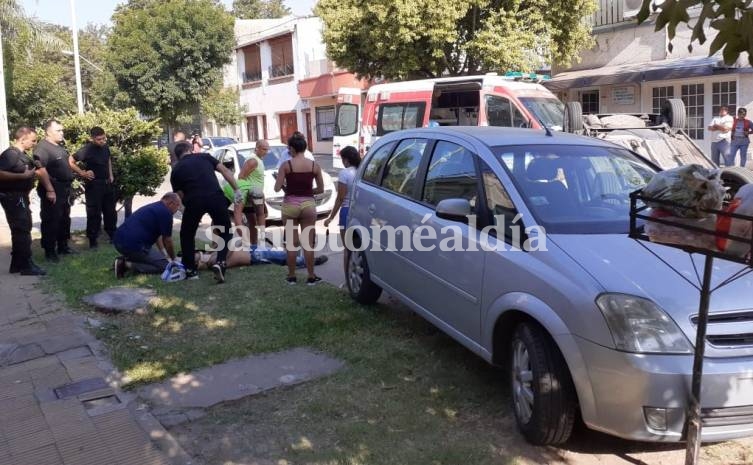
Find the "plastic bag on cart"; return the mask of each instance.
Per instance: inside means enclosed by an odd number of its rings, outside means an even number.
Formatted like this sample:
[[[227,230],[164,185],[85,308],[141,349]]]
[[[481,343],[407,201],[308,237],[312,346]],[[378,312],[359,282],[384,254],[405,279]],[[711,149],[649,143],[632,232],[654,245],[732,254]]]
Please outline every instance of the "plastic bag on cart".
[[[753,221],[744,219],[727,217],[720,215],[717,221],[717,232],[723,233],[743,238],[750,238],[753,233]],[[753,184],[746,184],[741,187],[729,205],[725,210],[726,212],[749,216],[753,216]],[[724,237],[717,237],[716,244],[719,251],[732,255],[740,257],[747,257],[751,250],[751,241],[745,242],[728,239]]]
[[[699,209],[721,209],[724,195],[726,190],[721,181],[719,169],[708,169],[696,164],[691,164],[660,172],[654,175],[651,180],[643,189],[643,194],[647,197],[668,201],[687,206],[687,208],[647,202],[650,207],[668,211],[675,217],[686,218],[708,218],[711,214],[699,211]]]
[[[715,236],[717,222],[716,215],[711,215],[705,218],[684,218],[673,216],[672,212],[661,209],[652,209],[650,217],[657,218],[686,226],[690,226],[707,230],[708,234],[699,231],[695,231],[652,221],[646,221],[644,231],[652,242],[677,245],[707,250],[716,251]]]

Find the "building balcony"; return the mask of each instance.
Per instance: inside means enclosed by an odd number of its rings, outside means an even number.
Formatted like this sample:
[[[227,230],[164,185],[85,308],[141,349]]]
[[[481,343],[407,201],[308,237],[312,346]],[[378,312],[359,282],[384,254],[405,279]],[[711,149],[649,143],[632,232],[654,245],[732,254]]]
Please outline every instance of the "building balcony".
[[[274,65],[269,67],[269,75],[270,79],[279,78],[293,75],[295,70],[294,65],[291,63],[289,64]]]

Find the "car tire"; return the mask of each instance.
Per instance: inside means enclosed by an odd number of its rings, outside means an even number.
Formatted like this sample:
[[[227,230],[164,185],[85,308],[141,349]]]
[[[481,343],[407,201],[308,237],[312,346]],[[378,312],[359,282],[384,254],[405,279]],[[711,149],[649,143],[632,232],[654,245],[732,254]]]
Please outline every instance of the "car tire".
[[[583,114],[581,102],[566,102],[564,114],[563,131],[569,133],[578,133],[583,130]]]
[[[539,326],[532,323],[521,323],[516,327],[510,342],[509,362],[512,390],[511,397],[513,411],[519,428],[524,436],[530,443],[538,445],[549,445],[562,444],[568,440],[573,430],[577,412],[577,399],[571,378],[565,360],[549,335]]]
[[[377,285],[371,281],[370,272],[366,255],[363,251],[352,251],[346,250],[348,256],[345,273],[347,286],[351,297],[359,303],[367,305],[373,304],[378,300],[383,290]]]
[[[668,99],[664,101],[661,110],[661,118],[673,129],[685,129],[687,122],[686,108],[684,102],[680,99]]]
[[[732,200],[740,187],[749,183],[753,183],[753,172],[746,168],[738,166],[732,166],[730,167],[725,167],[721,169],[721,179],[724,186],[729,188],[726,195]]]

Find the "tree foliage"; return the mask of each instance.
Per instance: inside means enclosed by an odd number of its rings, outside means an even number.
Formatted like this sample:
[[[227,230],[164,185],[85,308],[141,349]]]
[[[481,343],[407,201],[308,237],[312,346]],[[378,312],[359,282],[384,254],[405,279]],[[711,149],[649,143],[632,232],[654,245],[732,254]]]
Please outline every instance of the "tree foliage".
[[[118,8],[113,16],[114,27],[108,39],[107,65],[114,75],[119,87],[128,94],[131,101],[142,114],[160,117],[165,122],[171,125],[198,105],[202,96],[212,89],[221,78],[220,71],[223,65],[229,63],[234,43],[233,17],[215,0],[134,0]]]
[[[730,65],[734,63],[743,52],[747,52],[749,62],[753,67],[753,10],[751,1],[747,0],[666,0],[659,2],[652,0],[643,0],[642,7],[638,15],[638,22],[641,23],[648,19],[651,13],[658,10],[658,15],[656,19],[656,31],[667,28],[667,34],[670,41],[669,47],[671,52],[672,48],[671,41],[675,38],[677,26],[681,24],[686,24],[692,28],[691,42],[687,47],[692,51],[693,41],[703,45],[707,39],[706,33],[708,27],[715,31],[713,40],[710,45],[709,56],[713,55],[722,49],[722,55],[726,64]],[[696,9],[698,15],[693,25],[689,24],[691,19],[689,13],[690,9]]]
[[[119,190],[122,199],[138,194],[148,196],[154,195],[167,173],[169,164],[169,157],[166,150],[155,148],[151,142],[160,135],[162,131],[158,120],[147,121],[140,119],[138,111],[134,108],[123,110],[104,110],[89,112],[82,115],[75,114],[64,118],[61,121],[65,129],[66,143],[69,150],[73,154],[89,140],[89,131],[94,126],[100,126],[106,131],[112,155],[113,168],[115,183]]]
[[[290,9],[285,5],[283,0],[233,0],[233,15],[240,19],[267,19],[280,18],[291,14]]]
[[[229,88],[218,88],[209,93],[201,102],[201,111],[204,116],[222,126],[240,124],[243,120],[245,110],[239,104],[239,93],[237,89]]]
[[[451,0],[425,0],[405,1],[383,0],[319,0],[314,13],[321,17],[325,25],[323,35],[329,57],[340,65],[366,78],[379,77],[394,79],[434,77],[447,73],[454,75],[476,74],[482,72],[516,70],[533,71],[548,63],[567,65],[578,58],[578,52],[592,44],[590,28],[582,19],[595,10],[595,0],[473,0],[462,2]]]

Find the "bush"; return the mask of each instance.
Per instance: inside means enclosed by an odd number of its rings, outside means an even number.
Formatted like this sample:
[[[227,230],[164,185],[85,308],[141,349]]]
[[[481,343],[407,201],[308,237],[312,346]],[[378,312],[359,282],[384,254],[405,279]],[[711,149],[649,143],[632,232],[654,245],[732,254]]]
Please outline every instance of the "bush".
[[[131,108],[121,111],[108,109],[64,117],[61,121],[65,128],[66,146],[72,155],[90,139],[89,132],[92,127],[99,126],[106,131],[111,152],[115,184],[120,194],[119,201],[138,194],[148,196],[154,195],[157,187],[162,183],[168,171],[169,163],[169,156],[166,150],[156,148],[152,143],[162,132],[158,120],[143,121],[135,109]]]

